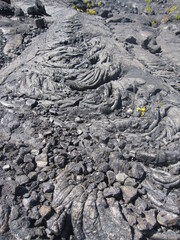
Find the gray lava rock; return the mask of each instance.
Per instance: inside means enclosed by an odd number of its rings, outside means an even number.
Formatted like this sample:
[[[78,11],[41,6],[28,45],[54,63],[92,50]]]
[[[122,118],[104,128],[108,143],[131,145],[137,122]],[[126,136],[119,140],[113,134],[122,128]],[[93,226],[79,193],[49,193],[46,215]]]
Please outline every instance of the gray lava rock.
[[[138,225],[137,224],[137,219],[136,215],[134,215],[133,211],[129,208],[123,208],[123,210],[122,210],[124,215],[130,226]]]
[[[37,205],[39,200],[39,198],[36,192],[32,192],[31,196],[28,198],[23,198],[23,201],[22,201],[25,208],[28,209],[29,209]]]
[[[16,180],[19,185],[23,185],[29,182],[29,178],[25,175],[18,175],[17,177],[16,175]]]
[[[37,179],[39,182],[43,182],[47,181],[49,177],[46,172],[40,172],[38,175]]]
[[[128,170],[128,174],[129,176],[139,180],[143,178],[145,174],[145,172],[141,165],[137,163],[132,163],[131,166],[130,170]]]
[[[90,182],[99,183],[103,181],[105,176],[104,175],[102,172],[96,172],[92,173],[89,177],[88,175],[88,179]]]
[[[46,153],[43,153],[39,154],[39,155],[35,157],[35,162],[36,160],[37,167],[42,168],[48,165],[48,157]]]
[[[101,163],[98,167],[98,169],[101,173],[102,172],[106,173],[109,169],[109,164],[105,162]]]
[[[115,176],[114,172],[109,170],[109,172],[108,170],[106,174],[108,179],[108,184],[111,185],[113,184],[115,180]]]
[[[36,27],[42,29],[46,28],[46,23],[44,18],[39,18],[41,19],[37,19],[35,20],[36,26]]]
[[[151,238],[153,240],[159,239],[164,240],[168,239],[169,240],[179,240],[180,238],[180,234],[177,233],[170,230],[167,231],[163,233],[160,233],[158,232],[152,235]]]
[[[35,6],[31,6],[33,7],[28,7],[27,9],[27,13],[32,16],[38,16],[39,14],[38,8]],[[40,15],[41,15],[41,14],[40,13]]]
[[[26,105],[32,107],[30,108],[34,108],[37,104],[37,101],[33,99],[29,99],[26,101]],[[37,20],[36,19],[36,21],[37,21]]]
[[[117,199],[121,198],[120,197],[121,190],[119,189],[121,188],[114,187],[111,187],[104,189],[103,193],[105,197],[113,197]]]
[[[124,185],[127,186],[137,187],[137,185],[138,185],[136,180],[132,178],[129,178],[129,177],[125,180]]]
[[[36,16],[44,16],[42,15],[50,16],[50,15],[46,13],[48,12],[46,12],[44,4],[39,0],[36,0],[35,2],[35,6],[29,7],[28,6],[27,12],[29,15]]]
[[[11,16],[14,15],[14,8],[8,3],[4,1],[0,1],[0,15],[10,16],[9,15]]]
[[[138,224],[137,226],[140,232],[149,232],[150,234],[151,230],[153,230],[157,223],[156,219],[156,215],[154,210],[148,210],[150,211],[146,211],[145,214],[145,218],[138,218]]]
[[[104,18],[107,18],[109,13],[110,13],[110,10],[106,9],[104,9],[104,11],[103,9],[101,13],[100,11],[100,16]]]
[[[0,205],[0,234],[6,233],[5,232],[8,230],[9,226],[8,228],[8,223],[10,212],[10,207],[7,205]]]
[[[122,193],[124,201],[127,203],[128,203],[134,200],[137,196],[137,189],[131,186],[121,186]]]
[[[47,217],[51,214],[52,210],[50,206],[42,205],[39,210],[40,215],[43,217]]]
[[[132,35],[131,37],[126,38],[126,42],[132,44],[137,44],[136,39],[136,37],[135,39]],[[130,110],[130,113],[132,113],[132,110]]]
[[[19,17],[23,17],[25,15],[23,10],[20,8],[15,8],[15,16]]]
[[[129,176],[124,173],[120,173],[120,171],[116,176],[116,181],[121,182],[119,183],[124,184],[125,181],[128,177]]]
[[[44,183],[43,184],[43,192],[45,193],[49,193],[53,192],[54,188],[54,185],[52,183],[48,182]]]
[[[175,226],[177,225],[179,220],[179,216],[170,212],[165,211],[163,210],[162,210],[158,213],[157,218],[158,223],[162,225],[163,226],[168,227]]]

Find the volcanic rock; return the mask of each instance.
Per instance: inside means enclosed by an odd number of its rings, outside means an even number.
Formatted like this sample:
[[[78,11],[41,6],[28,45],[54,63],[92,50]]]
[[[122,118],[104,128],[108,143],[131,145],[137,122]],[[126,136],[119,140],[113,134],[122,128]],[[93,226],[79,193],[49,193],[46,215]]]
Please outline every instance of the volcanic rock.
[[[38,155],[38,157],[37,155],[35,159],[37,166],[38,167],[42,168],[48,165],[48,157],[46,153],[42,153]]]
[[[159,212],[157,216],[157,221],[163,226],[167,227],[174,226],[178,224],[179,219],[178,215],[177,215],[163,210]]]
[[[26,0],[13,0],[13,6],[4,1],[0,1],[0,207],[0,240],[29,239],[68,239],[139,240],[158,239],[179,240],[179,225],[180,203],[179,193],[180,181],[180,91],[179,19],[179,0],[169,1],[110,0],[98,1],[69,0],[61,1],[36,0],[32,3]]]
[[[7,205],[0,205],[0,234],[2,234],[8,230],[8,223],[10,211],[10,207]]]
[[[128,203],[132,201],[136,198],[137,194],[137,189],[131,186],[121,186],[122,194],[123,194],[123,198],[126,203]]]
[[[7,1],[0,1],[0,15],[10,16],[9,15],[11,16],[14,15],[14,8],[12,7],[11,6],[8,2],[7,4]]]

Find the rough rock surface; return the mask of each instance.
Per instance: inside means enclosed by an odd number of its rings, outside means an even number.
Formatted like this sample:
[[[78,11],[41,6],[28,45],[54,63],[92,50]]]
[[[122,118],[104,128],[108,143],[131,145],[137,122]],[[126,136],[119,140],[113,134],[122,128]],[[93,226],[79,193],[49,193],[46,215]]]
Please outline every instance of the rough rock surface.
[[[85,4],[80,1],[41,1],[13,0],[11,1],[0,1],[0,240],[50,239],[93,240],[97,239],[108,240],[141,240],[180,240],[180,232],[180,91],[180,22],[177,18],[180,10],[180,1],[155,0],[150,3],[140,0],[103,0],[101,6],[95,5],[96,16],[79,11],[85,8]],[[176,11],[167,14],[166,7],[176,6]],[[40,12],[28,14],[34,8],[38,8]],[[145,13],[148,5],[152,13]]]

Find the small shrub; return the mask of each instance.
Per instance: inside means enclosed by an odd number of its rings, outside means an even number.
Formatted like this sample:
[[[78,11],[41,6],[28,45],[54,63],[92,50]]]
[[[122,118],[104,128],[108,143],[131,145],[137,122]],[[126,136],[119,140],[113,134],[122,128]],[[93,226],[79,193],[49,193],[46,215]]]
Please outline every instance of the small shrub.
[[[86,12],[87,14],[92,15],[96,15],[96,11],[93,9],[87,9]]]
[[[175,20],[176,18],[176,20],[180,20],[180,14],[176,14]]]
[[[178,9],[177,5],[173,5],[170,9],[171,12],[176,12]]]
[[[177,5],[176,4],[170,7],[166,8],[166,13],[171,15],[175,15],[175,19],[178,20],[180,20],[180,14],[179,14]]]
[[[178,10],[178,9],[177,5],[172,5],[174,6],[168,7],[166,9],[166,13],[171,14],[174,12],[177,12]]]
[[[102,1],[97,2],[96,0],[83,0],[84,5],[85,3],[85,9],[83,6],[83,9],[82,9],[78,7],[76,7],[76,3],[74,3],[72,4],[72,8],[77,10],[79,12],[85,12],[90,15],[96,15],[96,10],[92,8],[95,7],[100,7],[102,3],[100,2]]]
[[[152,10],[151,9],[151,8],[148,4],[146,7],[145,5],[144,12],[150,14]]]
[[[98,1],[97,6],[100,7],[102,3],[100,1],[99,3]]]
[[[152,26],[156,25],[157,22],[154,20],[152,20],[151,24]]]
[[[79,8],[77,8],[75,9],[79,12],[83,12],[83,10]]]

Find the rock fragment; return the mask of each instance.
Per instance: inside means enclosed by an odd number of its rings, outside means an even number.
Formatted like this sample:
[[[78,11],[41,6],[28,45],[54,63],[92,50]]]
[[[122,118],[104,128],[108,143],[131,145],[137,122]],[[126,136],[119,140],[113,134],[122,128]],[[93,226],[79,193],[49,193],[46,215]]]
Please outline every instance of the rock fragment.
[[[29,99],[26,101],[26,105],[32,108],[33,108],[37,105],[37,101],[33,99]]]
[[[51,213],[52,209],[51,206],[42,205],[39,210],[41,216],[44,217],[48,217]]]
[[[17,177],[16,175],[16,180],[19,185],[23,185],[27,183],[28,183],[29,179],[28,176],[24,175],[18,175]]]
[[[36,160],[37,167],[42,168],[48,165],[48,157],[46,153],[42,153],[40,154],[35,157],[35,162]]]
[[[115,180],[115,176],[114,172],[109,170],[109,172],[108,170],[106,174],[108,179],[108,184],[111,185],[113,184]]]
[[[158,223],[162,225],[162,226],[169,227],[175,226],[177,225],[179,220],[179,216],[176,214],[162,210],[158,213],[157,218]]]
[[[10,7],[12,6],[8,3],[4,1],[0,1],[0,15],[9,16],[10,16],[14,15],[14,11],[13,7]]]
[[[119,199],[120,198],[120,194],[121,192],[120,188],[116,187],[108,187],[110,188],[105,188],[103,192],[104,196],[107,197],[114,197],[115,199]]]
[[[7,164],[3,166],[3,170],[7,171],[10,170],[11,166],[8,164]]]
[[[1,234],[5,233],[8,229],[8,223],[10,211],[10,207],[7,205],[2,205],[1,203],[0,208],[0,234]]]
[[[121,186],[122,193],[124,201],[127,203],[128,203],[134,200],[137,196],[137,189],[131,186]]]
[[[127,176],[126,174],[122,172],[122,173],[119,172],[116,176],[116,181],[121,182],[119,183],[124,184],[125,180],[128,178],[128,174]]]
[[[54,185],[52,183],[48,182],[44,183],[43,184],[43,192],[45,193],[49,193],[53,192],[54,188]]]

